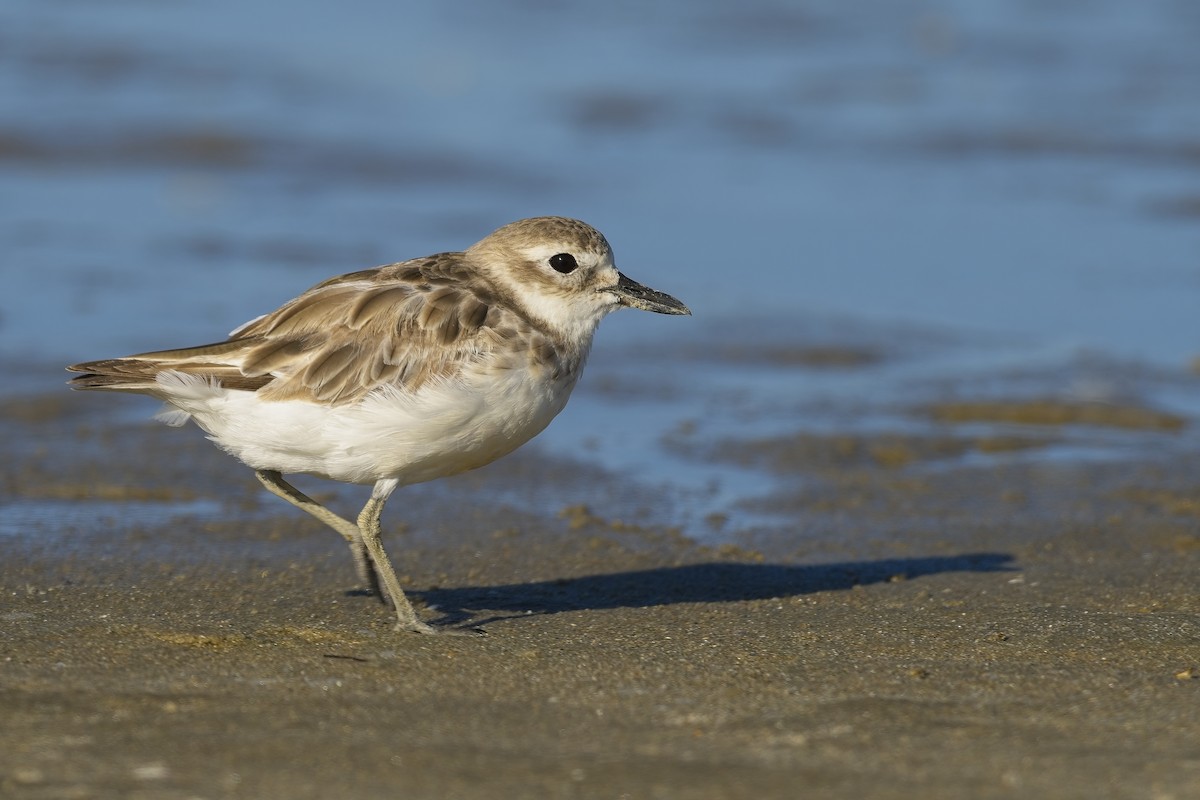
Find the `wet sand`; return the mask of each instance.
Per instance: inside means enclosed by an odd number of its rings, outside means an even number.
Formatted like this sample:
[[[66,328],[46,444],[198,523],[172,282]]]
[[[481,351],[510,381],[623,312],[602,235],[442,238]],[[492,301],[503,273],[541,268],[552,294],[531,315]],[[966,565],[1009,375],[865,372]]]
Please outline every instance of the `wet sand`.
[[[338,537],[260,491],[250,473],[192,434],[108,417],[105,399],[56,395],[6,401],[0,413],[5,445],[0,684],[0,796],[18,798],[629,797],[1195,797],[1200,790],[1200,604],[1195,581],[1200,553],[1200,460],[1178,457],[1122,463],[997,462],[920,470],[912,465],[946,448],[903,440],[906,459],[862,457],[900,447],[895,439],[822,447],[800,439],[787,460],[767,442],[743,442],[737,458],[759,457],[783,481],[757,503],[780,524],[724,533],[709,546],[683,531],[642,522],[644,499],[626,478],[528,450],[475,474],[398,493],[385,516],[386,546],[426,617],[487,635],[426,637],[392,632],[385,607],[354,590],[350,559]],[[495,492],[524,485],[562,491],[561,508],[538,514],[494,502]],[[363,490],[316,482],[339,509],[360,503]],[[612,503],[584,507],[571,503],[583,484],[611,491]],[[799,460],[809,459],[803,482],[787,483]]]

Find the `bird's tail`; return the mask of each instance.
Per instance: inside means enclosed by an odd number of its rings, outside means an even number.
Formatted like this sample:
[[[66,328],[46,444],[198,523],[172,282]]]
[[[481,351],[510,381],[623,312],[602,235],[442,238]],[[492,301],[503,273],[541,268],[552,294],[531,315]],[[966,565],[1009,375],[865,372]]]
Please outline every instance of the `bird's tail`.
[[[202,378],[209,382],[216,382],[228,389],[255,391],[274,379],[272,375],[244,375],[240,369],[238,357],[246,345],[246,341],[230,340],[229,341],[195,347],[144,353],[126,357],[93,361],[67,366],[68,371],[80,373],[68,382],[74,389],[132,392],[164,398],[163,383],[159,379],[160,374],[167,372],[176,373]]]
[[[74,389],[118,391],[158,395],[156,376],[164,368],[164,364],[133,357],[126,358],[106,359],[67,366],[68,371],[82,373],[72,377],[68,384]]]

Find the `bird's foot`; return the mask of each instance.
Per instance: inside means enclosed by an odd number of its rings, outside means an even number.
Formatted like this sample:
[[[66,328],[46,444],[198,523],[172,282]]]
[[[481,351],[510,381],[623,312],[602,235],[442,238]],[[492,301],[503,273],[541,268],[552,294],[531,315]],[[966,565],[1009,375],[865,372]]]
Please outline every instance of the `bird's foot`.
[[[485,636],[487,632],[480,628],[436,627],[417,619],[409,621],[401,621],[396,624],[395,630],[411,632],[428,635],[473,636]]]

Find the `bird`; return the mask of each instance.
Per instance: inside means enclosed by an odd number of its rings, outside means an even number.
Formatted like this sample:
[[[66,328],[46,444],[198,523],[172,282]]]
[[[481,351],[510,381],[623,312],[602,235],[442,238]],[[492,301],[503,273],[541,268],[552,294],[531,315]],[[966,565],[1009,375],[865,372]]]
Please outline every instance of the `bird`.
[[[166,403],[158,419],[173,427],[195,422],[216,445],[251,468],[264,488],[334,529],[349,545],[359,581],[396,612],[395,630],[430,634],[450,630],[422,620],[406,596],[382,544],[381,516],[386,502],[398,487],[434,480],[481,467],[507,455],[541,432],[563,409],[580,378],[599,322],[616,309],[629,308],[671,315],[691,315],[682,301],[630,279],[616,268],[612,248],[600,231],[577,219],[549,216],[521,220],[502,226],[464,251],[446,252],[340,275],[319,283],[273,311],[246,322],[217,343],[79,363],[69,366],[71,388],[144,394]],[[299,473],[373,488],[356,519],[343,518],[297,489],[282,476]]]

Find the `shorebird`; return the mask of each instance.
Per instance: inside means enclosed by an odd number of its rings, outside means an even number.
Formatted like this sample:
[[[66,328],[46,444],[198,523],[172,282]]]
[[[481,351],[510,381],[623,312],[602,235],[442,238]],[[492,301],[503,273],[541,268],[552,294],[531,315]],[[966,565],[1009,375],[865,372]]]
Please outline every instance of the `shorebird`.
[[[398,629],[426,633],[440,630],[421,620],[404,593],[382,545],[380,517],[387,499],[397,487],[445,477],[481,467],[515,450],[543,430],[563,408],[581,375],[599,320],[622,306],[678,316],[691,313],[683,302],[631,280],[617,270],[610,245],[598,231],[579,220],[542,216],[505,225],[463,252],[448,252],[342,275],[320,283],[279,308],[242,325],[218,343],[70,365],[72,388],[136,393],[155,397],[168,404],[159,419],[175,427],[193,421],[220,447],[253,469],[262,486],[336,530],[348,542],[360,581],[395,610]],[[355,522],[335,514],[285,481],[284,474],[303,473],[374,488]]]

